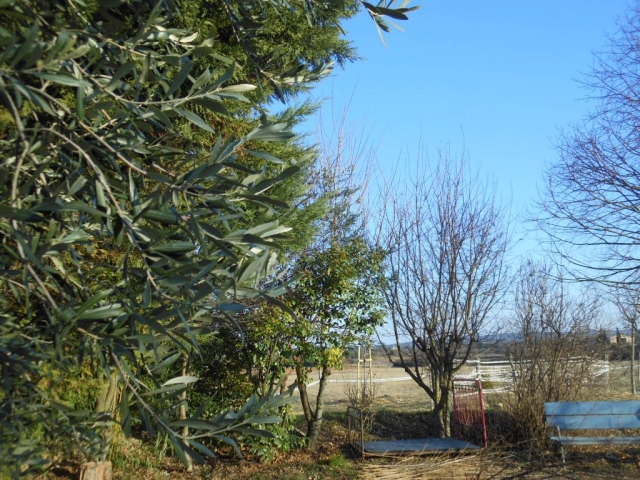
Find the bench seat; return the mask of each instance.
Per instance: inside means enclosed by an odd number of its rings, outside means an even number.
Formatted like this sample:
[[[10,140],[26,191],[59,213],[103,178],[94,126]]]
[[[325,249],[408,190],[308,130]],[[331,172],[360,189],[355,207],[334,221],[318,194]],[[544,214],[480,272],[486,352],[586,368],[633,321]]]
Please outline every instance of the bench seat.
[[[630,436],[628,430],[640,430],[640,401],[632,400],[630,401],[598,401],[576,402],[545,402],[545,412],[546,422],[549,427],[555,428],[557,435],[550,437],[551,441],[560,445],[563,463],[565,465],[564,445],[578,446],[589,445],[640,445],[640,435]],[[612,435],[594,436],[569,436],[563,435],[562,431],[584,431],[588,433],[594,430],[614,430],[625,435],[616,436]]]

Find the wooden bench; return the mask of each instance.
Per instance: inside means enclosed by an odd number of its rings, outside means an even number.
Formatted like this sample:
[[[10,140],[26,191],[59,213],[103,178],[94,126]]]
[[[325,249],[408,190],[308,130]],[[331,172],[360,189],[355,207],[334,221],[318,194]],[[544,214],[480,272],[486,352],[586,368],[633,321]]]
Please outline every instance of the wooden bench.
[[[586,402],[545,402],[545,414],[548,427],[556,427],[557,436],[551,436],[550,439],[561,446],[563,465],[565,464],[564,445],[621,445],[640,444],[640,435],[626,436],[568,436],[562,435],[561,430],[583,431],[588,430],[609,430],[640,429],[640,401],[590,401]]]

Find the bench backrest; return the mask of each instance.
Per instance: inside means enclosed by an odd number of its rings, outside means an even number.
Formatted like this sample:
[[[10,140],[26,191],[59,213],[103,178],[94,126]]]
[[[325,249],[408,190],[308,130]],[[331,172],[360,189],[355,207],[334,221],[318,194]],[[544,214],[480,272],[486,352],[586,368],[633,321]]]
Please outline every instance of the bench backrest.
[[[568,430],[615,429],[640,429],[640,401],[590,401],[586,402],[545,402],[545,413],[548,426]]]

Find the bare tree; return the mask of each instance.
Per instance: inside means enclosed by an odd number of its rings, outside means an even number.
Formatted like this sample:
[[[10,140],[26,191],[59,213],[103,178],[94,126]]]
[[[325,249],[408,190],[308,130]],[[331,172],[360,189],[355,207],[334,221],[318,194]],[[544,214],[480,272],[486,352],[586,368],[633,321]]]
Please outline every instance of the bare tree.
[[[608,50],[597,54],[592,72],[586,79],[585,84],[597,101],[594,111],[581,123],[562,135],[558,143],[559,159],[547,170],[538,225],[549,235],[552,251],[560,256],[571,274],[581,280],[596,280],[606,284],[621,285],[640,282],[640,158],[640,37],[640,4],[636,3],[635,7],[627,18],[619,24],[619,32],[611,38]]]
[[[631,391],[634,395],[637,394],[636,385],[634,361],[635,351],[636,336],[638,321],[640,317],[640,292],[635,288],[619,288],[616,292],[614,301],[621,315],[623,322],[629,326],[631,333],[631,345],[630,368]]]
[[[433,413],[439,425],[438,436],[450,435],[449,414],[449,399],[453,377],[466,361],[491,313],[501,297],[501,289],[505,275],[504,257],[507,246],[507,226],[504,209],[496,202],[493,186],[468,172],[465,158],[453,159],[446,153],[440,152],[436,169],[418,173],[414,178],[388,189],[385,199],[387,205],[377,233],[388,253],[387,266],[389,278],[385,294],[400,359],[405,370],[433,401]]]

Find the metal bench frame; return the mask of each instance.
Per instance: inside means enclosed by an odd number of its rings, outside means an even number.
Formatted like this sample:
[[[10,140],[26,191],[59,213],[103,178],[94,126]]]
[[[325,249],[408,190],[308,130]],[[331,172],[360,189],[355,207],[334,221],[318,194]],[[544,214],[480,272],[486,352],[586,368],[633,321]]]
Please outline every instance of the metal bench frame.
[[[560,445],[563,463],[565,465],[564,445],[623,445],[640,444],[640,436],[570,436],[562,435],[561,430],[607,430],[640,429],[640,401],[599,401],[577,402],[545,402],[545,413],[547,425],[556,429],[557,435],[550,437],[551,441]]]

